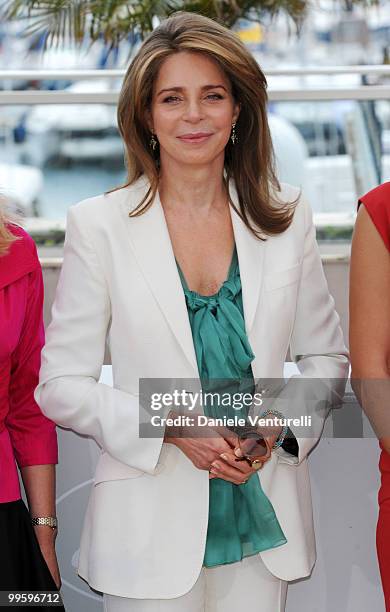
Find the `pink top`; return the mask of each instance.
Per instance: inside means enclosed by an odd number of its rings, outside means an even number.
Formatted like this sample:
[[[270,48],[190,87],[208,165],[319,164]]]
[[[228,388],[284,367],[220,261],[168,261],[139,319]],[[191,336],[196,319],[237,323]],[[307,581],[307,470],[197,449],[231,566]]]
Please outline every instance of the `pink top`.
[[[38,381],[41,351],[44,341],[43,312],[43,285],[42,274],[35,245],[31,237],[20,227],[12,225],[8,228],[21,239],[12,243],[8,253],[0,258],[0,503],[15,501],[21,497],[16,464],[20,467],[43,464],[54,464],[58,462],[57,438],[54,423],[44,416],[34,399],[33,393]]]

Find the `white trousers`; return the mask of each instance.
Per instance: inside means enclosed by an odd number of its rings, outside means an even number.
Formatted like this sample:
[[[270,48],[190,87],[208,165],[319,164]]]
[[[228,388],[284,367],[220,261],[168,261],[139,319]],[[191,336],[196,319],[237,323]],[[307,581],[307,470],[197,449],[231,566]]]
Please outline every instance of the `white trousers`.
[[[259,555],[253,555],[235,563],[209,568],[202,567],[201,572],[195,584],[189,592],[180,597],[172,599],[135,599],[103,594],[104,612],[238,612],[242,611],[259,612],[284,612],[287,592],[287,582],[280,580],[268,571]]]

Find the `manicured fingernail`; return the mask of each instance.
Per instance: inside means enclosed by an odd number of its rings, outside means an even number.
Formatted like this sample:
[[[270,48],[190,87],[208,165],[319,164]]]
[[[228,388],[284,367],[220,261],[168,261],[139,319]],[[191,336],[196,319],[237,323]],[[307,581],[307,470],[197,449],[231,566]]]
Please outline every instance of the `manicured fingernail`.
[[[227,454],[224,453],[219,456],[225,460],[228,460],[229,458]]]
[[[237,457],[242,457],[243,455],[241,449],[237,448],[238,449],[235,449],[234,453],[236,456]]]

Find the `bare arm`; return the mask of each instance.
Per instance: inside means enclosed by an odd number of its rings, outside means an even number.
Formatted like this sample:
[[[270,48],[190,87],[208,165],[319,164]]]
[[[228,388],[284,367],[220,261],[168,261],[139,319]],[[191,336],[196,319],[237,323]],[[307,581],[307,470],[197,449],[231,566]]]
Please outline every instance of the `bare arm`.
[[[352,244],[350,272],[350,349],[352,368],[352,386],[384,447],[390,452],[390,423],[388,403],[390,395],[390,255],[366,208],[361,204],[357,217]]]
[[[41,269],[38,264],[36,268],[29,276],[24,320],[17,347],[12,355],[12,364],[9,388],[9,400],[10,408],[6,421],[15,455],[22,477],[31,517],[55,516],[55,465],[58,459],[55,425],[42,414],[34,400],[33,393],[37,384],[41,351],[44,340],[43,317],[43,282]],[[54,547],[56,534],[49,526],[34,526],[40,548],[56,584],[60,585],[59,571]]]
[[[51,464],[39,465],[28,466],[20,468],[31,517],[37,517],[56,516],[55,497],[55,465]],[[58,588],[61,586],[60,574],[55,552],[55,540],[57,535],[57,531],[48,526],[42,525],[36,525],[34,529],[42,553],[55,581]]]

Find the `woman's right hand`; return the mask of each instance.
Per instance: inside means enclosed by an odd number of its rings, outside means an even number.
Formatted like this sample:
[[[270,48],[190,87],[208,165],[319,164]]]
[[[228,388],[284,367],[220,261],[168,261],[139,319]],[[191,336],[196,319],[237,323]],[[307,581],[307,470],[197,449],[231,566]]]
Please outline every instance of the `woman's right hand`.
[[[209,425],[205,426],[192,425],[188,427],[184,426],[179,428],[167,425],[165,432],[164,441],[176,445],[191,461],[196,468],[211,471],[210,478],[221,478],[235,484],[243,484],[256,470],[252,468],[248,462],[239,460],[234,454],[234,449],[238,447],[238,436],[225,427]],[[173,418],[178,415],[172,411],[169,416]]]

